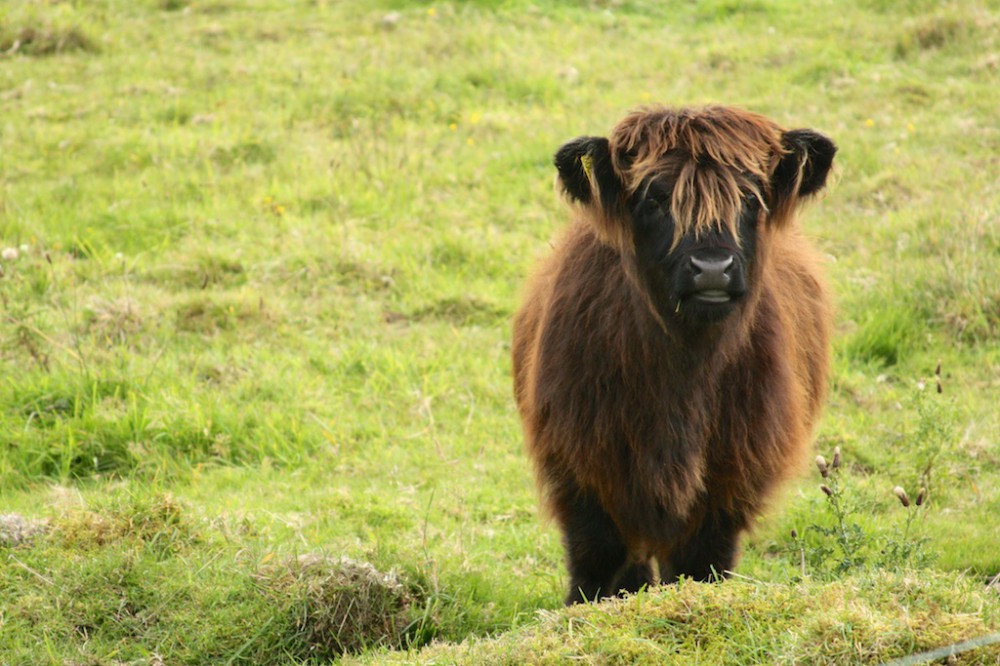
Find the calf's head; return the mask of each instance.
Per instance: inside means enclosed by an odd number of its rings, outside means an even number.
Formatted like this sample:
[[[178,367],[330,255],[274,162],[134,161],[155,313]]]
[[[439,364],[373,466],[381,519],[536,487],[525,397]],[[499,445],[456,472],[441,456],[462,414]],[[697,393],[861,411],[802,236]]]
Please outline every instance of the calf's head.
[[[823,188],[837,147],[827,137],[810,130],[784,130],[762,116],[724,106],[699,109],[647,109],[629,115],[615,127],[609,137],[580,137],[562,146],[555,156],[560,184],[570,200],[580,206],[600,239],[621,254],[626,270],[664,325],[698,327],[723,320],[751,300],[766,256],[768,237],[791,224],[797,201]]]

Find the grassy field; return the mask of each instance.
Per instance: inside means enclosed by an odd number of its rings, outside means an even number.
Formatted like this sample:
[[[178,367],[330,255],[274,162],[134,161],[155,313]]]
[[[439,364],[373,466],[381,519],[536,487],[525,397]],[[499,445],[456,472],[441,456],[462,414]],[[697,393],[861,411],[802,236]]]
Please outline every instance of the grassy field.
[[[874,663],[1000,630],[1000,539],[1000,7],[992,0],[706,1],[602,0],[480,0],[465,2],[277,0],[7,0],[0,13],[0,664],[326,663],[347,650],[360,662],[537,663]],[[551,154],[568,138],[605,133],[628,109],[652,103],[731,103],[831,135],[840,146],[835,182],[802,220],[825,254],[838,305],[835,371],[815,453],[843,456],[827,499],[817,470],[806,470],[749,538],[737,579],[720,586],[686,584],[595,607],[558,610],[566,582],[558,533],[542,519],[510,392],[509,325],[524,277],[567,217],[552,188]],[[1000,663],[996,645],[964,653],[959,663]],[[907,508],[891,492],[896,485],[910,493]]]

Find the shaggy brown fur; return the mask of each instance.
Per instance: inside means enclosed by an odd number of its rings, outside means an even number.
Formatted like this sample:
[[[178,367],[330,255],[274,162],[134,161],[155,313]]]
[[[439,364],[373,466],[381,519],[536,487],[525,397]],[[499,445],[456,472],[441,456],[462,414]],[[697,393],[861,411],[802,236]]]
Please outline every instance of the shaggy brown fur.
[[[563,532],[571,581],[567,604],[635,589],[654,580],[653,559],[664,581],[684,575],[707,580],[734,567],[740,538],[773,490],[801,461],[821,406],[827,381],[830,308],[814,253],[800,235],[793,215],[800,199],[822,189],[836,149],[827,138],[808,130],[786,131],[762,116],[721,106],[698,109],[645,109],[625,117],[608,138],[583,137],[565,145],[555,156],[561,184],[575,209],[574,222],[529,284],[524,305],[515,318],[513,349],[515,394],[544,499]]]

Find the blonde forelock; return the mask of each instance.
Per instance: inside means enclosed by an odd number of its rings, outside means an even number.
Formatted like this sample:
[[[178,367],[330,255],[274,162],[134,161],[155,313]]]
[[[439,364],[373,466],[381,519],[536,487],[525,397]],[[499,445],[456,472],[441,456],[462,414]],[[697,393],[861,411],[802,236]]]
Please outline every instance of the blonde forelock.
[[[660,179],[672,186],[670,209],[675,221],[674,247],[689,232],[696,236],[711,230],[726,230],[738,239],[737,226],[745,197],[755,197],[764,208],[769,195],[768,184],[780,158],[785,152],[781,142],[781,128],[763,116],[727,107],[673,110],[656,107],[633,112],[614,128],[610,138],[613,163],[630,196],[651,179]]]

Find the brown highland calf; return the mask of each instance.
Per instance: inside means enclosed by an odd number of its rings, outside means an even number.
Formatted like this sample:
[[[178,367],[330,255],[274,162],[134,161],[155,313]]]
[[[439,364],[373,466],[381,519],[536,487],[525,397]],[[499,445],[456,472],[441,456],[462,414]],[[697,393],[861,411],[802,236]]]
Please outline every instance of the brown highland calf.
[[[632,113],[613,129],[610,138],[581,137],[564,145],[554,157],[561,186],[574,208],[574,222],[530,283],[514,325],[513,357],[515,393],[544,500],[563,532],[570,582],[567,604],[633,591],[654,581],[654,559],[662,581],[674,581],[682,575],[705,581],[723,575],[734,567],[741,537],[774,488],[800,464],[825,395],[831,312],[817,257],[800,234],[795,217],[798,202],[823,188],[837,147],[826,137],[811,130],[785,130],[762,116],[726,107],[675,110],[656,107]]]

